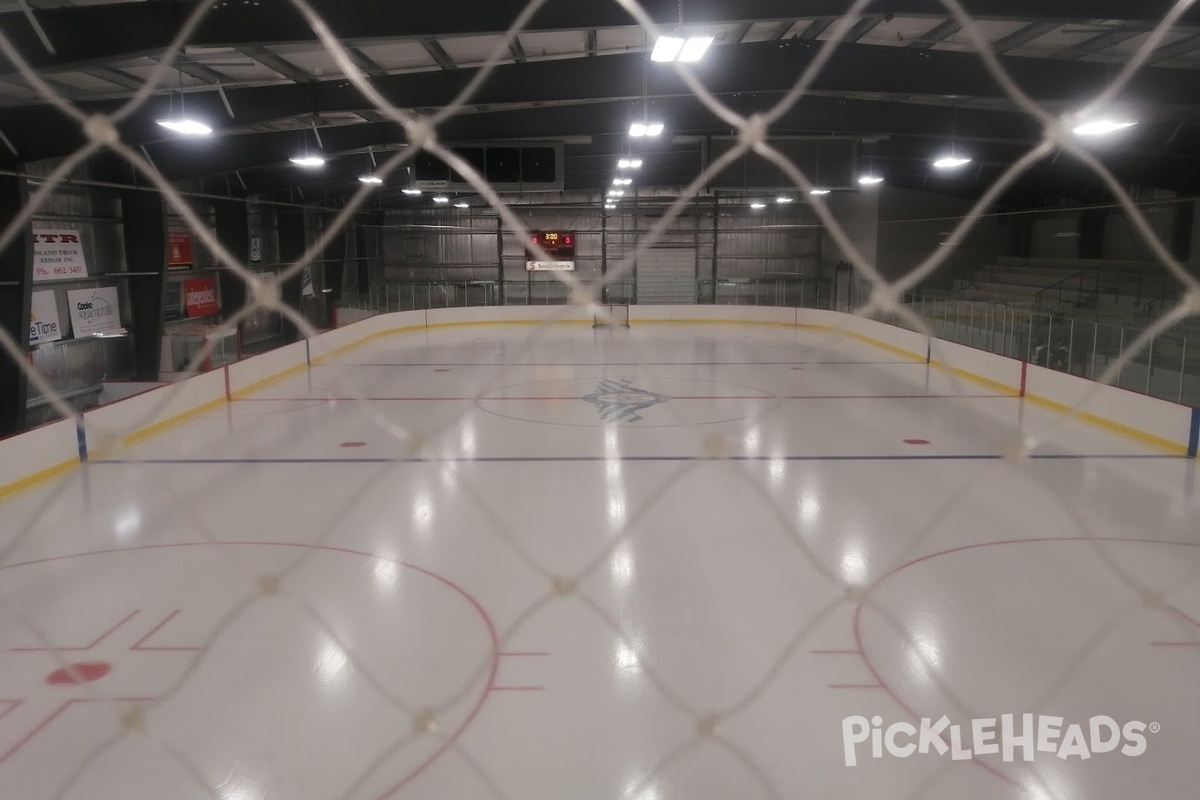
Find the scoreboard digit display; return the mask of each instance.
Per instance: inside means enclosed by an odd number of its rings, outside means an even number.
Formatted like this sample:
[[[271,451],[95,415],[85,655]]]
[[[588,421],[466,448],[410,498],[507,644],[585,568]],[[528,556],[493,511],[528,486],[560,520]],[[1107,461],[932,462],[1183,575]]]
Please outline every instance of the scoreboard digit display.
[[[526,247],[527,271],[572,271],[575,267],[575,233],[571,231],[537,231],[532,233],[531,247]],[[533,251],[533,246],[540,247],[545,253],[549,260],[541,260]]]

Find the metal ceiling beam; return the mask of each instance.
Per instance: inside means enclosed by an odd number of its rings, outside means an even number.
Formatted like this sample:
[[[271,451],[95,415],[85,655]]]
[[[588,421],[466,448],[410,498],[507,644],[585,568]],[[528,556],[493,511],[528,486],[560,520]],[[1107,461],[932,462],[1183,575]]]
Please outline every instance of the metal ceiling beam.
[[[770,40],[782,40],[786,35],[796,24],[796,19],[779,22],[767,38]]]
[[[735,44],[741,43],[750,32],[753,27],[754,23],[750,22],[747,22],[737,29],[730,38],[730,43]]]
[[[813,84],[812,90],[834,94],[865,93],[894,97],[906,94],[968,98],[1000,98],[1000,89],[975,54],[941,50],[915,52],[897,47],[848,44],[839,46]],[[469,102],[476,106],[572,103],[576,105],[641,98],[645,54],[630,53],[610,56],[500,65]],[[785,92],[816,55],[816,49],[806,42],[764,42],[712,48],[706,59],[708,88],[728,101],[735,96],[750,96],[760,112]],[[315,107],[326,113],[375,110],[344,78],[305,83],[225,89],[242,125],[265,124],[310,115]],[[1035,99],[1044,102],[1067,102],[1097,91],[1111,79],[1108,65],[1081,61],[1058,62],[1048,71],[1043,60],[1001,57],[1014,80]],[[5,128],[20,150],[48,158],[70,152],[79,146],[79,131],[62,125],[54,110],[40,105],[5,109]],[[410,108],[439,108],[452,100],[475,73],[473,69],[380,76],[373,81],[376,88],[398,106]],[[1200,85],[1192,71],[1147,67],[1136,74],[1129,87],[1130,95],[1151,106],[1200,108]],[[162,134],[147,112],[138,112],[121,127],[124,141],[135,143],[154,141]],[[651,99],[691,95],[684,83],[670,71],[654,73],[648,86]],[[189,92],[189,107],[214,119],[224,118],[224,104],[216,90]],[[115,101],[83,103],[88,112],[109,112],[118,105]],[[930,107],[908,106],[910,114],[931,115]],[[706,131],[718,124],[712,116],[700,125]]]
[[[939,23],[929,31],[918,38],[908,42],[905,46],[911,49],[928,49],[956,34],[962,29],[962,25],[956,20],[951,19]]]
[[[55,46],[57,54],[48,53],[21,12],[0,13],[0,28],[35,67],[45,68],[89,61],[110,61],[160,53],[167,47],[185,15],[199,0],[149,0],[139,3],[119,3],[39,10],[38,19]],[[431,5],[417,14],[395,14],[395,0],[311,0],[318,14],[344,42],[387,39],[433,40],[456,36],[502,34],[525,6],[525,0],[495,0],[475,5],[465,16],[456,4]],[[1019,20],[1060,24],[1101,19],[1156,25],[1172,4],[1167,0],[1088,0],[961,0],[966,12],[976,20]],[[231,3],[213,7],[188,43],[198,47],[241,47],[318,41],[301,15],[281,12],[274,2],[257,6]],[[688,0],[688,23],[712,25],[795,19],[798,10],[796,0]],[[617,3],[549,3],[533,17],[525,32],[571,31],[630,26],[630,18]],[[889,0],[889,14],[944,19],[949,16],[941,0]],[[805,0],[802,10],[808,19],[840,17],[845,11],[845,0]],[[642,5],[658,25],[673,24],[678,20],[678,0],[642,0]],[[1200,27],[1200,4],[1194,4],[1180,18],[1181,27]]]
[[[816,19],[809,23],[799,35],[799,38],[805,40],[815,40],[829,28],[833,23],[834,19]]]
[[[136,91],[142,88],[143,83],[134,76],[121,70],[109,67],[98,66],[80,68],[80,72],[84,73],[132,91]]]
[[[435,62],[445,71],[452,71],[457,70],[458,66],[449,55],[438,41],[430,39],[422,39],[420,43]]]
[[[225,84],[234,83],[233,79],[211,68],[204,65],[192,62],[184,62],[173,65],[174,68],[199,80],[212,84]]]
[[[1168,45],[1159,47],[1150,57],[1147,63],[1153,65],[1174,59],[1200,50],[1200,34],[1195,34]]]
[[[267,51],[263,47],[251,46],[237,48],[240,52],[275,72],[296,83],[305,83],[311,81],[312,77],[309,73],[281,57]]]
[[[1062,26],[1060,22],[1036,22],[1028,25],[1015,32],[1004,37],[993,44],[993,50],[998,56],[1018,48]]]
[[[347,52],[358,68],[371,77],[377,77],[386,74],[386,70],[356,47],[349,47]]]
[[[859,41],[879,25],[886,21],[887,17],[884,15],[873,15],[861,19],[853,25],[842,38],[842,42],[849,43],[855,43]]]
[[[514,36],[512,40],[509,44],[509,50],[513,60],[519,63],[525,63],[527,60],[526,54],[518,36]]]
[[[1112,30],[1090,38],[1084,41],[1053,54],[1051,59],[1072,60],[1104,51],[1132,38],[1146,33],[1146,29],[1126,27]]]

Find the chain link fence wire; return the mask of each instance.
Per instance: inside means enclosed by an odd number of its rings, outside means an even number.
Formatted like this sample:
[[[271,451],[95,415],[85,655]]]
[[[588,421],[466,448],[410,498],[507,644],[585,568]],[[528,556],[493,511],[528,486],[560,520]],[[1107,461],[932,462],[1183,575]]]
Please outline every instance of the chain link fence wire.
[[[414,429],[397,425],[372,400],[353,372],[330,364],[339,387],[369,423],[401,445],[403,457],[378,465],[342,505],[326,509],[322,535],[266,561],[247,550],[211,548],[205,567],[219,571],[227,602],[219,622],[180,674],[152,700],[113,699],[86,682],[79,692],[108,709],[114,722],[83,758],[47,776],[49,798],[96,796],[88,785],[106,756],[136,740],[184,777],[180,797],[243,798],[206,771],[175,730],[164,730],[155,712],[189,690],[219,651],[223,636],[266,608],[284,608],[328,637],[332,659],[345,661],[398,721],[394,739],[365,754],[331,798],[430,796],[389,778],[389,766],[401,758],[446,757],[449,770],[470,776],[478,796],[507,800],[525,796],[488,771],[482,758],[456,736],[464,705],[497,675],[497,654],[522,641],[522,635],[567,603],[574,616],[609,633],[661,702],[688,721],[689,732],[664,751],[644,754],[645,772],[624,788],[627,800],[656,799],[656,781],[702,754],[734,765],[743,796],[793,797],[778,781],[779,766],[740,735],[743,717],[778,684],[800,650],[814,645],[814,633],[856,605],[855,629],[865,613],[892,631],[897,644],[923,654],[910,623],[880,597],[879,584],[852,580],[803,534],[789,499],[773,491],[756,461],[733,458],[730,443],[718,434],[697,432],[706,459],[661,469],[630,505],[622,528],[582,566],[563,568],[561,560],[530,546],[497,494],[447,465],[442,483],[467,499],[491,550],[512,556],[528,570],[524,606],[507,613],[485,649],[448,691],[423,691],[380,673],[340,623],[328,616],[305,572],[319,553],[337,552],[341,518],[464,420],[458,417]],[[588,579],[620,565],[624,549],[648,535],[646,521],[674,506],[696,472],[716,466],[724,480],[755,500],[757,515],[774,521],[773,529],[746,533],[780,539],[793,554],[795,574],[814,586],[782,648],[771,656],[758,678],[716,698],[698,697],[647,654],[641,635],[588,590]],[[1070,118],[1055,116],[1026,95],[1007,73],[979,28],[957,0],[941,0],[1007,99],[1042,127],[1041,139],[1003,172],[939,247],[898,281],[890,282],[867,260],[821,196],[812,196],[814,214],[871,293],[855,315],[883,317],[931,336],[935,331],[901,299],[939,269],[964,241],[978,221],[1025,172],[1055,154],[1076,160],[1107,186],[1157,260],[1180,283],[1182,299],[1096,376],[1098,384],[1109,384],[1155,337],[1200,311],[1200,285],[1155,234],[1137,205],[1109,170],[1071,135],[1074,121],[1106,106],[1144,65],[1192,2],[1177,1],[1107,87]],[[228,275],[245,283],[248,303],[223,323],[229,331],[258,311],[279,313],[308,339],[319,334],[299,312],[282,301],[281,285],[309,267],[370,200],[372,186],[358,188],[302,256],[272,279],[264,279],[227,249],[184,197],[136,147],[122,140],[116,128],[166,85],[170,70],[214,3],[198,3],[142,88],[112,114],[89,114],[62,97],[0,31],[0,50],[24,80],[84,133],[87,143],[57,164],[0,233],[0,250],[19,240],[52,195],[82,163],[103,151],[119,156],[159,193]],[[479,379],[476,400],[501,377],[507,365],[535,360],[555,321],[577,307],[605,317],[602,288],[626,280],[639,256],[655,246],[688,206],[721,171],[750,151],[774,163],[806,197],[815,181],[770,144],[771,126],[806,95],[841,41],[872,3],[856,0],[833,26],[808,67],[778,102],[747,118],[726,107],[685,64],[668,65],[706,108],[738,134],[737,144],[696,175],[638,242],[636,250],[610,268],[599,285],[586,285],[569,273],[555,272],[570,300],[506,352],[506,362]],[[439,139],[439,126],[466,109],[546,0],[532,0],[513,21],[486,61],[452,102],[426,116],[397,106],[377,90],[348,50],[308,1],[290,0],[342,72],[382,117],[403,126],[409,146],[379,163],[376,173],[385,179],[423,153],[438,157],[472,186],[510,233],[529,243],[531,232],[521,217],[474,168]],[[1063,518],[1075,522],[1063,535],[1082,540],[1129,597],[1044,686],[1031,709],[1050,705],[1094,654],[1110,627],[1132,614],[1153,613],[1174,627],[1182,642],[1200,644],[1200,629],[1170,603],[1173,595],[1194,585],[1194,569],[1164,578],[1127,565],[1121,544],[1094,534],[1072,495],[1057,497]],[[144,526],[173,522],[193,531],[196,544],[224,542],[228,537],[199,511],[204,501],[235,489],[241,475],[210,474],[202,489],[183,490],[123,440],[176,402],[181,384],[161,390],[159,402],[128,430],[88,429],[107,458],[123,459],[140,493],[165,499]],[[1040,442],[1025,438],[1008,442],[1007,457],[977,469],[924,520],[922,532],[888,556],[896,569],[930,550],[938,528],[952,518],[972,493],[1012,477],[1038,484],[1030,455],[1067,428],[1069,415]],[[16,514],[1,507],[0,566],[16,565],[34,533],[75,488],[75,478],[61,478]],[[55,641],[20,594],[0,589],[0,607],[24,637],[47,651],[61,670],[77,670],[68,643]],[[977,763],[1014,787],[1014,795],[1042,798],[1074,797],[1040,764],[1022,764],[1019,776],[983,757]],[[81,416],[25,358],[20,343],[0,329],[0,349],[23,368],[31,384],[66,419]],[[924,663],[944,705],[932,715],[971,719],[988,713],[943,677],[932,655]],[[956,765],[949,762],[928,773],[905,797],[936,796]],[[661,32],[649,13],[635,0],[615,0],[652,42]],[[192,356],[183,372],[197,374],[214,346],[211,340]],[[820,337],[823,353],[848,340],[844,331]],[[946,376],[964,400],[972,391],[960,378]],[[386,573],[396,562],[378,555],[372,561]],[[536,258],[552,260],[535,244]]]

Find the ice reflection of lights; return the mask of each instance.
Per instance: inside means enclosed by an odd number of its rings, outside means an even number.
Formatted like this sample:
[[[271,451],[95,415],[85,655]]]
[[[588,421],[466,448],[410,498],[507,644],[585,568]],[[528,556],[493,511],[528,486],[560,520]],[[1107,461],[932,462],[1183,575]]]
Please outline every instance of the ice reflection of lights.
[[[116,519],[114,529],[118,540],[123,541],[127,540],[135,536],[140,531],[141,519],[139,510],[135,507],[126,510]]]
[[[475,456],[476,448],[476,439],[475,432],[472,420],[468,418],[462,424],[460,431],[460,446],[463,457],[472,458]]]
[[[634,650],[628,646],[623,642],[618,642],[616,648],[614,655],[614,666],[618,672],[628,675],[634,675],[640,672],[640,666],[638,657]]]
[[[840,570],[843,580],[848,584],[856,586],[866,585],[868,578],[868,572],[865,552],[862,543],[855,539],[847,539],[843,548],[840,561]]]
[[[246,785],[246,782],[241,782],[232,777],[218,788],[221,800],[259,800],[267,796],[267,792],[257,786]]]
[[[620,796],[625,800],[661,800],[661,794],[659,789],[656,785],[652,784],[647,785],[644,781],[630,781]]]
[[[344,650],[334,642],[327,642],[320,651],[314,671],[318,682],[327,686],[332,686],[344,683],[348,675],[349,659]]]
[[[779,484],[782,480],[786,471],[786,462],[782,457],[776,456],[770,459],[769,464],[769,473],[772,483]]]
[[[623,588],[628,587],[632,581],[634,572],[634,561],[632,553],[627,544],[622,544],[614,553],[611,559],[611,575],[613,582]]]
[[[621,476],[621,463],[617,460],[608,460],[606,463],[606,477],[610,482],[619,480]]]
[[[940,645],[936,624],[926,625],[925,622],[930,622],[929,618],[923,618],[919,628],[915,628],[909,632],[909,641],[905,644],[904,653],[908,670],[916,678],[931,679],[942,670],[944,663],[943,651]]]
[[[428,495],[424,494],[419,494],[413,505],[412,518],[414,523],[419,529],[426,530],[430,526],[433,516],[433,506],[432,501]]]
[[[627,513],[626,503],[623,493],[610,491],[607,503],[607,511],[611,525],[615,529],[620,528],[624,524]]]
[[[757,454],[759,448],[761,444],[761,434],[758,428],[754,428],[747,432],[744,438],[744,443],[747,453],[752,455]]]
[[[377,587],[381,589],[392,589],[396,588],[400,572],[400,567],[398,563],[392,559],[379,557],[374,560],[372,569],[373,577]]]
[[[820,505],[816,498],[810,495],[802,495],[798,503],[800,520],[804,525],[815,525],[820,516]]]

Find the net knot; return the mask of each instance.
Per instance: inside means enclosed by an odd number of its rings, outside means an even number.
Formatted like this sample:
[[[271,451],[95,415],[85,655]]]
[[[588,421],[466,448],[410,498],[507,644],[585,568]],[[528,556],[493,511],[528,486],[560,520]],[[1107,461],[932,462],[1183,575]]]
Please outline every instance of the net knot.
[[[108,117],[100,114],[89,116],[83,126],[83,130],[89,141],[107,146],[115,145],[120,142],[119,132]]]
[[[437,138],[434,126],[427,119],[421,118],[412,121],[405,126],[407,136],[411,145],[419,149],[427,148],[437,144]]]
[[[762,114],[754,114],[745,120],[740,128],[739,142],[746,147],[753,147],[766,141],[768,128],[768,122]]]

